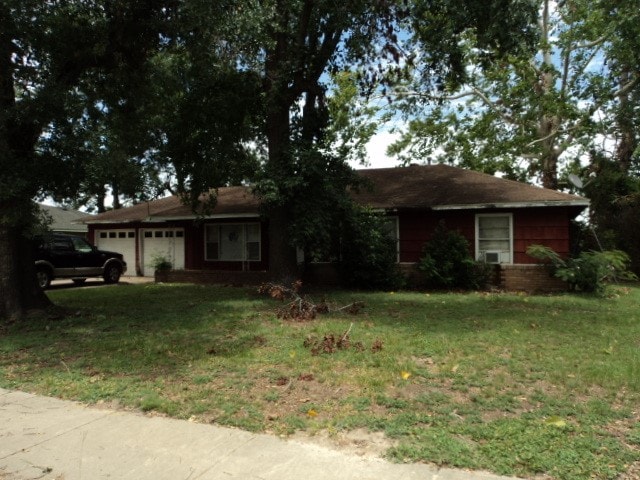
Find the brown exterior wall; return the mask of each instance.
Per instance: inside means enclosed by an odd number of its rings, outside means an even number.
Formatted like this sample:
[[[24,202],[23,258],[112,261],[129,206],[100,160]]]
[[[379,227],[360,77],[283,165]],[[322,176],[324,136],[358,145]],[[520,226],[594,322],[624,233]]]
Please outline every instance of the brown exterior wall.
[[[422,250],[425,242],[429,240],[438,224],[443,221],[447,229],[452,230],[457,230],[465,236],[469,242],[471,247],[471,254],[473,254],[473,248],[475,236],[475,219],[474,214],[462,211],[434,212],[400,212],[396,214],[399,220],[400,258],[401,263],[411,263],[419,261],[422,255]]]
[[[400,251],[400,262],[418,262],[421,256],[424,244],[430,239],[436,226],[443,221],[447,229],[459,231],[468,241],[471,255],[475,257],[475,219],[477,214],[496,213],[513,213],[513,264],[535,264],[537,260],[527,255],[526,250],[531,244],[540,244],[551,248],[563,257],[568,257],[570,250],[570,221],[572,217],[570,212],[566,207],[558,208],[526,208],[509,210],[499,209],[468,211],[459,210],[419,212],[400,212],[389,215],[398,217],[399,221]]]
[[[514,229],[514,264],[534,264],[539,261],[526,254],[526,249],[533,244],[540,244],[551,248],[564,258],[570,254],[570,222],[571,218],[568,208],[560,208],[539,208],[515,210],[513,215]]]

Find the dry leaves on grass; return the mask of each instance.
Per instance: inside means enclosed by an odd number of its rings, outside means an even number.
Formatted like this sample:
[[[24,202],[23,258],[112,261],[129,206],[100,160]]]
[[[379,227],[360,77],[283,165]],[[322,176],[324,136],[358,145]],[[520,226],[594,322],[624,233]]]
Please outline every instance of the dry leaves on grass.
[[[353,322],[347,331],[340,335],[329,333],[325,334],[322,338],[312,335],[308,335],[304,342],[304,347],[310,350],[313,355],[328,354],[332,354],[340,350],[354,350],[360,352],[366,351],[365,345],[361,341],[352,342],[350,335],[353,324]],[[371,352],[376,353],[382,350],[383,344],[382,340],[376,339],[371,347]]]

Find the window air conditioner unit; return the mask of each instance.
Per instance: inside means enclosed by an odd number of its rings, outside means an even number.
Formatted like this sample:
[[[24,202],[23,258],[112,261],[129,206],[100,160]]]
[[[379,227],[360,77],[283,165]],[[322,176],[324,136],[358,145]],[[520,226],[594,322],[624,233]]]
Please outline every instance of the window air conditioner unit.
[[[500,262],[501,253],[498,251],[487,251],[485,252],[484,253],[484,260],[486,263],[493,264],[499,264]]]

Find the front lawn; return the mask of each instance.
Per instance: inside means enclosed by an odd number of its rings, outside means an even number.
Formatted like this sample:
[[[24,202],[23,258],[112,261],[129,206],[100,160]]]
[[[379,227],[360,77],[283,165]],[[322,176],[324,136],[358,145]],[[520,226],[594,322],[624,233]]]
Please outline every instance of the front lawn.
[[[50,291],[51,298],[71,315],[59,318],[35,318],[0,332],[0,386],[91,403],[98,402],[199,421],[288,435],[301,431],[336,440],[350,438],[346,432],[369,432],[366,438],[385,439],[387,457],[401,462],[421,461],[527,477],[546,475],[557,479],[634,478],[640,461],[640,287],[619,288],[614,296],[605,299],[573,295],[541,296],[482,293],[458,294],[326,292],[328,301],[338,306],[362,300],[366,308],[359,314],[331,313],[306,322],[278,319],[273,312],[280,304],[249,289],[151,284]]]

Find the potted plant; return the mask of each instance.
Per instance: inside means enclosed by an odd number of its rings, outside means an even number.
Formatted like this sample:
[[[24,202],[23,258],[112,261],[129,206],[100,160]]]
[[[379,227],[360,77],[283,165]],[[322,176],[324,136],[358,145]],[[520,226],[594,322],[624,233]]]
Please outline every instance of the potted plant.
[[[152,257],[151,265],[154,270],[155,283],[168,281],[168,274],[172,269],[172,262],[165,256],[161,254],[154,254]]]

